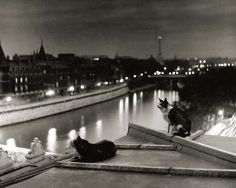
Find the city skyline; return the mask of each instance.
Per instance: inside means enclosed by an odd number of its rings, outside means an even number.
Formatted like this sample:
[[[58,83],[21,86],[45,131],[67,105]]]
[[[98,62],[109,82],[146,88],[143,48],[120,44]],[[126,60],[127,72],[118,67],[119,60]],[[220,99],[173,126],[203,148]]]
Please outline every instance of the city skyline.
[[[72,0],[61,2],[55,0],[41,1],[34,0],[32,1],[23,0],[19,1],[14,0],[6,1],[0,1],[0,13],[1,17],[0,26],[0,36],[3,49],[6,55],[23,54],[29,54],[38,49],[42,36],[43,38],[46,51],[53,54],[68,52],[80,55],[96,55],[103,54],[112,57],[116,54],[141,58],[152,55],[156,56],[158,52],[157,36],[162,36],[162,53],[164,58],[179,57],[235,57],[236,41],[236,27],[234,24],[234,18],[236,15],[236,2],[229,0],[221,1],[217,0],[201,1],[191,1],[182,0],[178,1],[160,0],[135,0],[137,1],[123,0],[116,1],[110,0],[103,0],[96,2],[92,1]]]

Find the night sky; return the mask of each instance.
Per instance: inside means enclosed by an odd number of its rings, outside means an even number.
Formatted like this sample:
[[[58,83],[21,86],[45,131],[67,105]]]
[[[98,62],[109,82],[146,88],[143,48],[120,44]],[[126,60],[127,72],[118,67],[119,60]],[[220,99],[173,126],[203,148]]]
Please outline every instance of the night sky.
[[[175,53],[178,57],[208,57],[213,56],[232,57],[236,57],[236,0],[0,0],[0,36],[3,48],[6,54],[11,56],[16,53],[21,54],[29,54],[39,48],[41,37],[43,37],[45,47],[47,52],[55,55],[59,53],[68,52],[72,52],[79,55],[94,55],[103,54],[112,57],[117,53],[120,55],[127,55],[137,57],[148,57],[152,54],[156,56],[157,52],[157,36],[162,35],[163,56],[167,58],[174,57]]]

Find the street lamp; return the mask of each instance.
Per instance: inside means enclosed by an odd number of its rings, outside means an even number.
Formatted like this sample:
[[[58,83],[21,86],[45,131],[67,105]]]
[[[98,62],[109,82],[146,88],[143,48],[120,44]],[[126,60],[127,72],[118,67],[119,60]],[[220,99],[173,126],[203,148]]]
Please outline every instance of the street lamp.
[[[48,96],[54,96],[55,95],[55,91],[51,89],[47,90],[49,91],[46,91],[45,95]]]
[[[74,86],[70,86],[67,90],[69,92],[74,92],[75,90]]]
[[[80,89],[84,90],[82,89],[85,89],[85,87],[86,86],[82,85],[81,84]]]
[[[9,96],[7,98],[6,96],[6,101],[9,102],[13,99],[11,98],[13,97]]]

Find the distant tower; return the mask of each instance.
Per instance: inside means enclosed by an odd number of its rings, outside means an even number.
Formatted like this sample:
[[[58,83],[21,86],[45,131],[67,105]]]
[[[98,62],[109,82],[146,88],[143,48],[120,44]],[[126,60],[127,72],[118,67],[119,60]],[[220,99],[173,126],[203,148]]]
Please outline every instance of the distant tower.
[[[157,37],[158,41],[158,49],[157,60],[162,64],[163,64],[163,60],[162,51],[162,46],[161,45],[162,37],[160,36]]]
[[[47,61],[47,56],[45,52],[45,50],[43,44],[43,40],[41,37],[41,44],[40,49],[38,55],[38,60],[43,61]]]

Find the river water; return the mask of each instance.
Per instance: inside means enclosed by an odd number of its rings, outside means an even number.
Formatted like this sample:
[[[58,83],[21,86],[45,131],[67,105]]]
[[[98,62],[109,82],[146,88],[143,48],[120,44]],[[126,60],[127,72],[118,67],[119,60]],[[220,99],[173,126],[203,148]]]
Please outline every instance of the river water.
[[[129,94],[123,96],[109,101],[86,107],[65,113],[15,125],[0,128],[0,143],[12,146],[24,147],[29,148],[30,144],[34,137],[38,137],[42,142],[46,150],[51,152],[64,153],[66,145],[68,146],[69,141],[75,138],[77,134],[91,142],[96,142],[103,139],[115,140],[127,134],[128,126],[129,122],[144,126],[152,129],[161,130],[166,130],[167,124],[157,106],[158,98],[167,98],[170,103],[179,100],[179,96],[177,91],[167,91],[155,89],[149,89],[151,90],[142,91]]]

